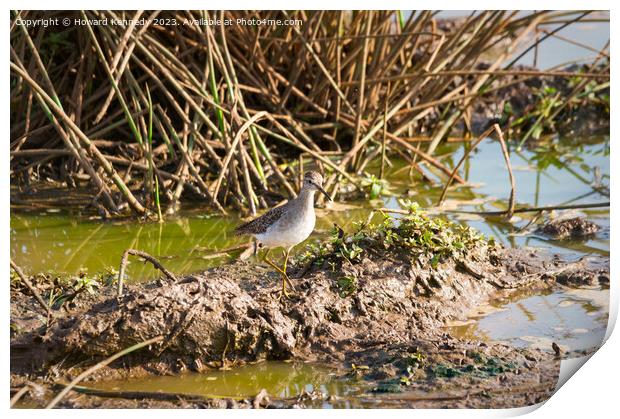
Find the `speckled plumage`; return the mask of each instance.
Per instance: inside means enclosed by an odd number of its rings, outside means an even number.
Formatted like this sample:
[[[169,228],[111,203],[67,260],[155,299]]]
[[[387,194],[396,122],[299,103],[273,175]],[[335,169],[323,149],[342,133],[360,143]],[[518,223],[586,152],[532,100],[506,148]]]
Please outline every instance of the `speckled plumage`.
[[[268,248],[282,247],[290,248],[303,241],[311,234],[314,228],[316,219],[314,208],[314,194],[316,190],[322,190],[321,186],[323,179],[319,173],[311,171],[304,176],[304,183],[299,195],[285,204],[274,208],[257,218],[236,228],[235,233],[240,234],[253,234],[259,243]]]
[[[267,230],[269,226],[276,222],[280,218],[288,204],[293,201],[290,201],[285,204],[271,209],[263,215],[240,226],[235,229],[235,233],[240,234],[259,234],[263,233]]]

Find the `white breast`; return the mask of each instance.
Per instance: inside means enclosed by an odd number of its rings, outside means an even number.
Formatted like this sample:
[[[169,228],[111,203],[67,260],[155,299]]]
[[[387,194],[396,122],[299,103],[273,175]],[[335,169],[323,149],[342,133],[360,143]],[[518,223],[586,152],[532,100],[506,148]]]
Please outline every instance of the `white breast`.
[[[314,229],[316,220],[314,209],[311,205],[310,208],[306,210],[305,214],[300,214],[296,217],[283,217],[275,223],[264,233],[255,235],[257,239],[263,246],[268,248],[283,247],[292,247],[302,242],[308,238]]]

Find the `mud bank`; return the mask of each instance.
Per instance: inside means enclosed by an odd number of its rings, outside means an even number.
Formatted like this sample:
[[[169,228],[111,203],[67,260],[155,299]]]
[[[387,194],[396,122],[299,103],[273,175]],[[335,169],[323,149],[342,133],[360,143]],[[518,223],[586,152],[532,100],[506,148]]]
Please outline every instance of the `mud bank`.
[[[159,280],[145,284],[128,286],[125,295],[117,299],[109,286],[96,295],[87,294],[54,313],[55,320],[46,326],[41,316],[32,314],[36,303],[19,290],[13,289],[11,358],[12,386],[16,388],[30,379],[52,392],[51,382],[65,382],[96,361],[155,336],[164,335],[163,342],[129,355],[96,373],[90,380],[156,374],[174,374],[186,371],[203,371],[265,360],[298,360],[335,366],[343,377],[354,373],[369,383],[368,392],[383,406],[438,407],[511,407],[543,401],[555,387],[562,354],[531,349],[517,349],[506,345],[457,340],[441,330],[447,320],[462,318],[470,309],[487,301],[496,291],[526,287],[594,285],[609,283],[608,261],[565,263],[555,255],[476,244],[465,259],[448,258],[432,268],[406,252],[370,252],[368,247],[355,264],[347,259],[335,264],[330,257],[299,264],[291,274],[296,290],[294,298],[279,301],[275,296],[279,283],[276,274],[254,263],[239,262],[182,278],[177,282]],[[322,394],[305,395],[292,399],[255,402],[251,400],[207,400],[181,396],[182,402],[150,398],[144,394],[133,397],[113,398],[83,394],[86,390],[66,398],[63,407],[190,407],[311,406]]]

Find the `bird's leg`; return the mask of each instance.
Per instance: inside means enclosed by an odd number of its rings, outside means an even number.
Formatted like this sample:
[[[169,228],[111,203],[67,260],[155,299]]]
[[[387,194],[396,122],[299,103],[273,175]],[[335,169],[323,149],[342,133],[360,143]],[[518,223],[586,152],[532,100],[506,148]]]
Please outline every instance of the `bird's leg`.
[[[284,271],[268,258],[269,252],[270,254],[271,249],[268,249],[264,256],[264,261],[274,268],[281,275],[282,279],[282,288],[281,293],[279,299],[280,299],[284,296],[289,297],[289,295],[286,291],[286,282],[288,278],[285,271]],[[286,266],[286,262],[285,265],[283,266]]]
[[[286,285],[287,279],[286,274],[282,274],[282,287],[279,298],[277,299],[281,300],[283,296],[284,297],[290,298],[290,294],[287,293],[286,289]]]
[[[268,249],[263,257],[263,260],[276,270],[276,271],[282,275],[283,273],[282,269],[278,266],[272,261],[268,258],[268,256],[271,251],[271,249]]]
[[[292,247],[288,247],[283,253],[284,253],[284,259],[283,268],[284,276],[290,287],[294,290],[295,290],[295,288],[290,279],[286,273],[287,268],[287,264],[290,253],[292,249]]]

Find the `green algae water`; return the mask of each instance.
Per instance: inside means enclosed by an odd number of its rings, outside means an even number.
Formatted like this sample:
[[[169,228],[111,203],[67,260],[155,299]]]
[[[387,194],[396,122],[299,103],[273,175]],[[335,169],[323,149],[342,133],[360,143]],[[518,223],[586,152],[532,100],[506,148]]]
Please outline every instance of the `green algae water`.
[[[111,269],[117,269],[123,251],[128,248],[142,250],[158,258],[172,272],[183,275],[226,262],[236,255],[231,249],[248,243],[248,237],[235,237],[232,231],[241,219],[237,216],[213,216],[199,204],[187,205],[176,215],[167,217],[163,223],[150,222],[104,221],[91,219],[78,208],[31,210],[12,210],[10,224],[10,240],[11,258],[29,273],[53,271],[66,274],[76,274],[82,271],[92,275]],[[531,150],[512,151],[511,158],[517,189],[517,203],[532,206],[589,204],[609,201],[609,137],[603,136],[578,141],[574,139],[555,140],[549,146],[541,145]],[[383,208],[402,209],[402,199],[417,201],[422,208],[432,208],[441,194],[443,183],[440,178],[433,179],[433,184],[422,182],[417,173],[412,172],[405,161],[392,159],[384,184],[378,188],[380,193],[369,200],[334,203],[326,210],[319,210],[316,230],[309,240],[319,239],[329,231],[334,223],[346,229],[353,228],[353,223],[367,220],[372,209]],[[531,246],[573,257],[588,255],[609,256],[609,208],[572,211],[577,215],[584,215],[602,228],[597,234],[580,240],[557,241],[531,232],[527,234],[519,233],[531,220],[535,213],[518,213],[510,223],[500,217],[483,217],[473,214],[442,214],[450,218],[470,225],[508,247]],[[508,177],[498,143],[488,140],[470,155],[463,168],[468,185],[450,188],[444,208],[471,211],[506,210],[509,193]],[[158,274],[151,266],[130,259],[127,281],[149,280]],[[437,151],[448,165],[453,166],[465,150],[466,144],[448,144]],[[378,174],[378,165],[368,167],[368,176]],[[375,180],[366,182],[369,193],[379,183]],[[303,251],[305,244],[300,244],[294,251]]]
[[[233,229],[236,221],[223,218],[204,219],[199,213],[169,219],[163,223],[150,223],[104,222],[89,220],[82,220],[67,213],[41,212],[37,214],[14,214],[11,218],[12,241],[11,258],[31,272],[55,271],[60,273],[75,274],[83,270],[90,274],[96,274],[110,268],[118,269],[120,257],[125,249],[130,248],[139,249],[157,257],[170,270],[177,273],[185,273],[197,271],[223,261],[211,252],[234,244],[235,240],[229,231]],[[128,271],[129,281],[136,278],[145,279],[152,278],[156,273],[150,266],[130,261]]]
[[[315,401],[320,405],[314,406],[312,400],[305,404],[314,407],[352,407],[350,398],[363,392],[366,386],[355,378],[348,379],[336,378],[336,370],[318,365],[292,362],[268,361],[225,370],[215,370],[204,373],[187,373],[174,376],[161,376],[102,381],[88,386],[96,389],[109,391],[182,393],[188,395],[197,395],[209,398],[230,398],[234,399],[253,398],[262,390],[266,390],[271,398],[282,399],[297,397],[305,393],[320,393],[325,401]]]

